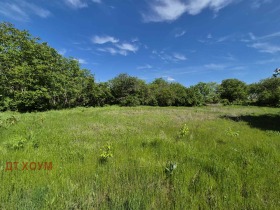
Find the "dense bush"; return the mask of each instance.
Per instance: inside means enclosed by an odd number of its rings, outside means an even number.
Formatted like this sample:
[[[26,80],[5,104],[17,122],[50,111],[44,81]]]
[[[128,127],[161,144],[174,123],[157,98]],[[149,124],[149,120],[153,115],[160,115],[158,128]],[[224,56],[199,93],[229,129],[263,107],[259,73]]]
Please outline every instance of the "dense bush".
[[[140,104],[144,105],[145,97],[146,95],[145,90],[146,90],[145,86],[146,86],[145,82],[135,77],[130,76],[126,74],[121,74],[109,81],[109,84],[110,88],[113,98],[113,102],[117,104],[128,106],[133,106],[140,105]]]
[[[237,79],[225,79],[227,80],[223,80],[220,86],[220,90],[219,90],[221,95],[221,99],[227,99],[230,103],[243,101],[247,99],[248,95],[247,87],[246,83],[243,82]]]
[[[280,78],[270,78],[262,80],[257,84],[255,95],[256,93],[257,99],[257,103],[260,105],[271,106],[275,106],[280,107]]]

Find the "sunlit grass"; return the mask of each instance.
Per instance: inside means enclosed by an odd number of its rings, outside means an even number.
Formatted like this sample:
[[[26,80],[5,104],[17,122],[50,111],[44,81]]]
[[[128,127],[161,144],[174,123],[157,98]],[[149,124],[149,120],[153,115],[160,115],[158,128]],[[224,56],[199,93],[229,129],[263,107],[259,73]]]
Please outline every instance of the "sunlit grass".
[[[114,107],[100,108],[79,108],[67,110],[20,114],[10,112],[0,113],[0,121],[4,122],[0,125],[0,209],[212,209],[280,209],[280,141],[279,137],[280,127],[280,109],[251,107],[228,107],[168,108],[148,107],[124,108]],[[21,162],[52,162],[53,170],[21,170]],[[6,162],[19,162],[19,170],[6,171]],[[110,145],[110,157],[103,161],[99,160],[106,145]],[[8,147],[9,143],[18,141],[24,139],[23,147]],[[165,172],[170,163],[177,165],[170,175]],[[12,117],[18,119],[13,125],[9,121]]]

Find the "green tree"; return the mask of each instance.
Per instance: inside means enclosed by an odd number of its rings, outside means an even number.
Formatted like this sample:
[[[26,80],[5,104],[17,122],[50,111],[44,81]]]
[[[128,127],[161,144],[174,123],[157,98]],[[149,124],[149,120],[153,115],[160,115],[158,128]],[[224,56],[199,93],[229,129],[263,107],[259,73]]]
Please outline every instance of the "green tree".
[[[108,82],[101,82],[103,83],[98,83],[96,87],[96,95],[95,100],[97,101],[93,104],[96,104],[98,106],[103,106],[107,104],[113,104],[114,100],[114,98],[111,92],[110,86],[109,86]]]
[[[168,82],[161,78],[156,78],[150,85],[150,90],[153,95],[154,99],[155,98],[157,105],[162,106],[170,106],[174,105],[175,101],[175,96],[176,98],[174,91],[172,91],[171,86]]]
[[[221,97],[222,99],[226,99],[230,102],[232,103],[234,102],[239,103],[246,100],[247,98],[247,84],[237,79],[225,79],[227,80],[223,80],[220,86],[220,90]]]
[[[250,102],[250,103],[255,104],[257,101],[259,96],[258,96],[260,91],[260,87],[258,83],[252,83],[254,84],[249,84],[248,87],[248,98]]]
[[[70,58],[65,58],[56,52],[56,50],[48,46],[45,42],[41,43],[39,38],[34,38],[29,32],[16,29],[11,23],[0,23],[0,99],[0,109],[5,110],[9,109],[22,111],[43,110],[58,108],[72,107],[81,105],[85,105],[92,99],[86,98],[93,96],[89,94],[84,94],[89,92],[89,82],[94,82],[94,78],[87,70],[81,69],[77,60]],[[92,87],[90,91],[95,91]]]
[[[127,74],[121,74],[109,81],[109,85],[111,90],[111,92],[114,98],[115,103],[118,104],[125,106],[136,106],[142,104],[144,104],[145,98],[145,93],[142,91],[144,90],[146,85],[145,82],[135,77],[130,76]]]
[[[190,106],[200,106],[204,105],[204,100],[203,96],[200,92],[199,88],[195,86],[190,86],[192,87],[187,88],[187,105]]]
[[[187,104],[187,88],[182,85],[178,83],[171,83],[170,86],[170,88],[172,92],[173,95],[174,93],[174,104],[172,105],[179,106],[186,106]]]
[[[267,79],[262,80],[258,83],[257,84],[256,92],[257,98],[257,102],[259,105],[270,106],[275,106],[279,107],[280,105],[280,78],[269,78]]]
[[[197,90],[202,96],[203,104],[212,103],[218,103],[220,97],[218,91],[219,85],[217,83],[213,82],[206,83],[202,82],[200,82],[194,86]]]

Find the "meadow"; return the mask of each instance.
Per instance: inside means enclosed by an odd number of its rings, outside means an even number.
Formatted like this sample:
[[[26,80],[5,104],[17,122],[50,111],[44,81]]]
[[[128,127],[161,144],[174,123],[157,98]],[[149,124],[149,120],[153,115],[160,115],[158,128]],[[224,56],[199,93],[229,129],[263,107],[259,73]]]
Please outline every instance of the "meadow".
[[[148,209],[280,209],[280,108],[230,106],[184,107],[125,107],[111,106],[100,108],[80,108],[32,113],[5,112],[0,114],[0,209]],[[37,164],[24,169],[23,164],[33,162]],[[39,165],[43,163],[53,164],[48,169]],[[18,161],[18,169],[13,165],[7,165]]]

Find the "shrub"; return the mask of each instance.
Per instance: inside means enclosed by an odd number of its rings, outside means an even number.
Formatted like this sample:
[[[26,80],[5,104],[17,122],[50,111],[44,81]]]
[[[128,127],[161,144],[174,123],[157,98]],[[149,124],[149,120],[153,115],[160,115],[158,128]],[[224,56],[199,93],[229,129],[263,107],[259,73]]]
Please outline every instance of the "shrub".
[[[122,106],[138,106],[140,105],[140,101],[138,97],[130,95],[131,96],[124,97],[126,98],[121,99],[120,104]]]
[[[190,133],[190,132],[188,127],[185,123],[182,128],[180,130],[178,136],[180,138],[182,138],[186,136]]]
[[[105,145],[100,149],[101,153],[99,157],[100,162],[102,163],[107,162],[110,157],[113,157],[112,150],[112,146],[108,143]]]
[[[230,103],[228,99],[222,99],[221,102],[224,106],[226,106],[230,105]]]
[[[229,127],[226,131],[226,135],[230,136],[235,137],[239,136],[239,131],[234,131],[230,128]]]
[[[25,148],[27,143],[27,140],[21,136],[16,136],[9,141],[5,143],[5,146],[8,148],[6,149],[15,150],[21,150]]]

